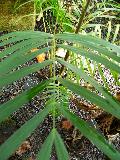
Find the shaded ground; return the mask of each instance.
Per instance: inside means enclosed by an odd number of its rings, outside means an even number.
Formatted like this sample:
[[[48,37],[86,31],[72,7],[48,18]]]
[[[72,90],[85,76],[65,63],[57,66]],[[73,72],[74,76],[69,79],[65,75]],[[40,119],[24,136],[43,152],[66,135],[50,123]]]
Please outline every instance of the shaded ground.
[[[33,29],[33,16],[29,16],[22,18],[24,15],[33,14],[33,4],[31,4],[31,3],[24,6],[19,9],[15,12],[14,5],[15,7],[15,0],[0,0],[0,31],[5,31],[5,30],[9,31],[22,30]]]

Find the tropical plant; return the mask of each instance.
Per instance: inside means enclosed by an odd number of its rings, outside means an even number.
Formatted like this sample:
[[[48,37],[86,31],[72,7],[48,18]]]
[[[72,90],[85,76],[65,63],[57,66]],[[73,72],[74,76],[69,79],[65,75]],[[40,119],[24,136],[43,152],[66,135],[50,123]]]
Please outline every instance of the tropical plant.
[[[33,29],[35,29],[36,23],[36,21],[40,21],[42,18],[43,25],[43,29],[46,33],[46,28],[51,28],[55,25],[54,22],[51,25],[51,23],[53,20],[53,17],[57,17],[58,18],[54,21],[57,21],[57,24],[59,24],[61,28],[62,26],[64,31],[65,30],[72,31],[71,27],[73,27],[71,22],[70,17],[66,12],[65,7],[64,9],[62,1],[58,0],[53,0],[25,0],[23,1],[19,0],[15,3],[14,8],[14,12],[21,10],[21,8],[29,4],[33,5],[33,12],[29,13],[31,14],[24,15],[19,17],[15,22],[16,23],[22,19],[26,17],[33,17]],[[52,20],[49,19],[50,13],[52,14]],[[45,17],[49,17],[48,18],[46,23]],[[49,11],[49,16],[47,15],[48,13]]]
[[[110,90],[110,88],[108,84],[105,76],[102,70],[105,68],[102,64],[100,65],[99,63],[99,65],[92,61],[90,63],[90,59],[85,57],[83,58],[82,56],[78,55],[71,54],[69,59],[69,63],[73,63],[77,66],[83,68],[83,70],[87,70],[88,73],[94,78],[96,70],[98,70],[105,87],[108,90]],[[100,38],[102,38],[102,33],[103,35],[102,31],[105,30],[106,35],[104,35],[104,39],[108,41],[110,41],[115,44],[119,44],[119,41],[117,37],[118,37],[119,33],[119,29],[120,25],[118,24],[115,25],[115,28],[113,28],[113,25],[111,21],[108,21],[107,25],[106,27],[101,25],[101,24],[96,25],[94,31],[89,32],[89,35],[96,36]],[[115,82],[114,82],[118,87],[120,83],[119,80],[119,74],[111,70],[112,71],[110,71],[113,76],[115,80]],[[68,75],[68,79],[70,75],[71,76],[75,79],[75,81],[77,80],[79,84],[80,78],[80,77],[77,79],[78,76],[72,75],[71,70],[69,74]],[[85,34],[87,34],[86,32]]]
[[[23,104],[27,103],[35,96],[42,92],[44,93],[45,97],[42,98],[47,100],[43,110],[39,112],[32,118],[28,121],[0,146],[0,159],[5,160],[17,150],[17,149],[22,143],[36,128],[44,119],[50,113],[53,117],[53,128],[48,136],[45,141],[41,149],[37,155],[37,159],[44,160],[50,159],[51,150],[53,145],[55,145],[57,155],[59,160],[68,160],[69,156],[63,141],[56,128],[56,112],[58,112],[68,119],[79,131],[93,143],[110,158],[114,160],[120,159],[120,153],[116,150],[114,146],[107,141],[96,129],[92,127],[85,121],[79,118],[69,107],[69,101],[68,101],[70,93],[79,95],[87,100],[103,109],[105,111],[120,119],[120,109],[119,111],[120,102],[114,97],[103,87],[99,83],[93,79],[92,74],[88,75],[84,70],[84,67],[81,65],[76,65],[76,63],[71,63],[71,60],[67,62],[66,59],[56,57],[56,48],[62,48],[68,50],[69,56],[73,55],[73,58],[84,57],[88,60],[91,60],[98,65],[103,65],[108,68],[116,74],[120,74],[120,59],[119,55],[120,47],[107,41],[101,39],[93,36],[82,34],[66,33],[55,33],[55,28],[53,34],[45,33],[46,32],[32,31],[14,32],[4,35],[0,37],[0,46],[6,46],[5,50],[1,52],[0,57],[2,59],[0,67],[0,87],[1,89],[31,73],[38,71],[46,66],[50,66],[51,73],[49,79],[42,82],[31,89],[24,91],[20,94],[14,98],[8,101],[0,106],[0,123],[8,117],[14,112],[18,110]],[[101,96],[96,93],[91,91],[86,88],[81,86],[73,80],[70,76],[66,78],[60,74],[56,73],[57,67],[59,65],[64,66],[63,69],[66,68],[68,76],[70,71],[76,75],[78,81],[81,77],[87,83],[91,84],[95,89],[95,90],[100,92]],[[50,54],[49,59],[41,63],[34,64],[17,70],[14,69],[24,63],[28,61],[45,52],[47,52]],[[65,13],[63,8],[57,8],[55,2],[52,5],[54,16],[57,17],[57,22],[59,25],[62,20],[64,30],[66,31],[66,26],[71,26],[71,22],[68,17],[67,25],[65,22],[61,14],[57,13]],[[87,9],[85,3],[87,1],[83,1],[83,11],[80,18],[76,32],[77,33],[81,30],[85,29],[83,24],[83,18],[85,17],[85,13]],[[44,3],[42,10],[39,15],[43,12],[44,9],[48,8],[48,4]],[[33,52],[32,51],[33,48],[39,48],[39,50],[37,49]],[[45,2],[43,1],[36,0],[36,2]],[[56,11],[59,9],[59,12]]]
[[[44,90],[45,93],[45,88],[51,85],[50,90],[50,95],[48,91],[49,98],[43,110],[38,113],[14,133],[5,143],[1,145],[0,150],[0,159],[5,160],[17,149],[20,145],[34,130],[44,119],[48,114],[52,114],[53,118],[53,128],[52,130],[46,139],[41,149],[37,155],[37,159],[49,159],[52,147],[54,144],[57,153],[58,159],[64,159],[68,160],[69,156],[65,146],[56,128],[56,108],[64,116],[71,121],[74,126],[79,129],[81,133],[85,136],[100,149],[109,157],[114,160],[119,159],[120,157],[120,153],[115,149],[113,145],[109,144],[106,139],[86,122],[78,117],[73,112],[69,110],[69,105],[62,99],[63,95],[60,88],[64,86],[66,89],[71,91],[76,94],[80,95],[91,102],[103,109],[107,112],[120,119],[120,111],[119,109],[120,103],[92,78],[85,73],[82,69],[75,66],[67,62],[62,59],[56,57],[56,47],[64,48],[71,51],[75,54],[79,54],[88,58],[89,58],[99,64],[102,64],[114,71],[120,74],[120,59],[117,55],[120,49],[119,47],[106,41],[92,36],[79,34],[77,35],[72,33],[52,34],[36,31],[25,31],[21,32],[15,32],[11,33],[1,36],[0,40],[1,40],[0,46],[5,46],[11,44],[5,50],[1,52],[0,57],[8,56],[2,60],[0,67],[0,86],[1,88],[29,74],[37,71],[49,65],[52,65],[53,71],[52,75],[49,79],[42,82],[36,86],[29,90],[25,91],[19,95],[5,103],[0,106],[0,122],[4,121],[8,117],[14,112],[18,110],[23,104],[28,102],[36,95]],[[58,75],[56,75],[56,63],[59,63],[78,75],[93,86],[97,90],[102,94],[102,97],[81,86],[72,82],[72,81],[65,79]],[[32,66],[25,67],[19,70],[13,70],[18,66],[30,60],[40,54],[41,54],[50,50],[51,59],[44,61],[44,62],[31,65]],[[30,49],[42,46],[47,43],[51,45],[47,47],[42,47],[38,50],[32,53]],[[91,51],[98,51],[96,53]],[[63,43],[66,42],[66,45]]]
[[[115,4],[115,2],[111,0],[112,1],[105,1],[103,0],[102,2],[96,1],[92,1],[89,5],[87,9],[87,13],[85,15],[81,24],[81,31],[82,33],[100,37],[101,38],[106,39],[106,40],[119,45],[119,38],[117,38],[119,34],[119,25],[117,21],[115,26],[115,20],[119,20],[119,17],[118,17],[120,10],[119,5]],[[96,70],[98,70],[101,77],[101,79],[104,83],[105,88],[108,90],[110,90],[110,88],[107,82],[103,72],[102,69],[105,68],[103,65],[99,65],[92,61],[88,58],[84,57],[84,58],[79,55],[70,54],[69,62],[72,63],[77,66],[83,68],[83,70],[87,70],[88,73],[93,77],[95,76]],[[78,1],[76,0],[74,5],[73,5],[75,9],[73,11],[74,19],[76,22],[77,23],[78,22],[77,17],[80,17],[81,15],[80,9],[85,5],[85,2],[83,1]],[[70,71],[69,70],[68,79],[69,77],[73,77],[73,79],[79,83],[80,83],[80,79],[81,80],[79,76],[74,74]],[[119,81],[118,80],[119,74],[116,73],[111,70],[112,71],[110,71],[114,78],[117,85],[119,85]],[[87,85],[87,84],[88,83],[84,84]],[[102,19],[100,18],[103,17]]]

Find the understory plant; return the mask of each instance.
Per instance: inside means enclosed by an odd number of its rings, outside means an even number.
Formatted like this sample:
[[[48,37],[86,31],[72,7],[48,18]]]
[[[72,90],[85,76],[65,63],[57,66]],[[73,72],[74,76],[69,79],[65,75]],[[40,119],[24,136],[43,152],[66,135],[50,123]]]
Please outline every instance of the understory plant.
[[[0,37],[1,42],[0,46],[6,46],[11,43],[5,50],[1,52],[0,57],[1,58],[8,56],[1,61],[0,70],[0,88],[4,87],[10,84],[15,81],[20,79],[29,74],[38,71],[47,66],[52,65],[53,71],[51,76],[49,79],[42,82],[31,89],[22,92],[22,93],[10,100],[0,106],[0,122],[4,121],[8,117],[14,112],[18,110],[24,104],[28,102],[36,95],[41,92],[46,91],[45,88],[52,84],[50,92],[49,97],[43,110],[39,112],[32,118],[28,121],[0,146],[0,159],[5,160],[9,157],[36,128],[44,119],[47,115],[52,113],[53,119],[53,128],[43,144],[41,149],[37,155],[37,159],[46,160],[50,158],[52,147],[54,144],[57,153],[58,159],[69,160],[69,155],[63,142],[56,128],[56,109],[65,117],[86,137],[93,143],[109,157],[113,160],[120,159],[120,153],[115,149],[113,145],[108,142],[96,129],[92,127],[85,121],[81,119],[70,110],[69,109],[69,104],[67,107],[63,97],[62,96],[60,87],[63,87],[80,96],[103,109],[117,118],[120,118],[120,102],[109,93],[96,81],[88,75],[81,69],[67,62],[61,58],[56,58],[56,47],[66,49],[71,51],[75,54],[79,54],[88,58],[94,61],[99,64],[103,64],[107,68],[109,68],[115,72],[120,74],[120,57],[116,56],[120,49],[119,47],[106,41],[92,36],[79,34],[70,33],[52,34],[36,31],[20,31],[7,34]],[[75,83],[71,80],[67,80],[60,75],[56,74],[56,64],[60,64],[65,66],[65,67],[81,77],[88,83],[90,84],[98,91],[102,94],[102,97],[89,90]],[[38,55],[49,51],[51,59],[45,60],[44,62],[31,65],[23,68],[19,70],[13,70],[18,66],[32,59]],[[41,48],[33,53],[32,53],[30,49],[38,47]],[[51,44],[47,47],[39,47],[47,43]]]
[[[0,64],[0,88],[1,90],[5,87],[22,78],[30,74],[38,71],[50,65],[50,77],[46,80],[44,80],[37,85],[29,89],[24,91],[15,97],[4,103],[0,107],[0,123],[7,119],[13,113],[23,106],[25,104],[29,102],[32,98],[40,93],[44,93],[45,97],[42,98],[46,100],[45,105],[42,111],[40,111],[24,124],[11,136],[0,146],[0,160],[7,160],[18,148],[23,142],[26,138],[30,136],[40,123],[42,123],[45,118],[48,114],[51,114],[53,118],[53,124],[52,129],[43,144],[40,150],[36,155],[36,159],[43,160],[49,160],[53,146],[55,147],[56,153],[59,160],[69,160],[70,158],[68,152],[60,135],[57,130],[56,123],[56,112],[58,112],[69,120],[77,129],[103,152],[112,160],[120,160],[120,153],[115,148],[115,147],[106,140],[103,135],[87,122],[76,115],[69,106],[69,102],[66,97],[70,94],[80,95],[83,98],[117,118],[120,119],[120,102],[109,92],[95,80],[92,75],[87,74],[82,66],[75,63],[71,63],[71,61],[66,61],[67,59],[62,58],[58,58],[56,54],[57,49],[62,48],[69,52],[69,56],[73,55],[73,57],[81,56],[80,58],[84,57],[88,60],[90,60],[98,65],[103,65],[118,75],[120,74],[120,47],[107,41],[97,37],[86,34],[79,33],[80,27],[83,25],[82,20],[81,19],[76,32],[79,34],[64,32],[66,33],[56,33],[52,34],[38,31],[21,31],[9,33],[0,37],[0,46],[4,46],[6,48],[0,54],[1,61]],[[62,74],[57,72],[58,66],[64,66],[62,73],[66,68],[66,74],[72,73],[72,74],[76,75],[78,80],[83,78],[86,83],[91,85],[95,90],[92,91],[82,86],[67,75],[67,77]],[[21,65],[31,60],[37,56],[44,53],[49,53],[49,58],[41,63],[36,63],[29,66],[26,66],[17,70],[16,68]],[[40,48],[38,49],[33,52],[31,50],[35,48]],[[102,94],[98,95],[96,91]]]
[[[119,5],[117,5],[117,2],[110,0],[112,1],[108,1],[104,0],[102,1],[90,1],[82,20],[80,24],[80,31],[78,32],[81,32],[85,34],[94,35],[100,38],[102,38],[115,44],[119,45],[119,26],[120,28],[119,21],[119,15],[118,17],[120,10]],[[105,68],[102,64],[98,64],[94,61],[91,61],[89,58],[78,55],[73,55],[75,54],[70,53],[69,59],[68,61],[73,64],[77,66],[77,67],[81,67],[82,69],[86,71],[87,69],[88,74],[89,74],[93,77],[95,76],[96,70],[98,70],[105,87],[105,88],[111,92],[111,90],[109,86],[106,78],[103,72],[104,67]],[[88,1],[79,1],[76,0],[74,5],[73,3],[73,14],[71,18],[71,22],[74,18],[75,23],[78,23],[78,18],[76,17],[81,17],[82,14],[84,10],[84,7]],[[73,74],[73,72],[69,71],[68,78],[70,77],[72,78],[79,83],[80,83],[81,78],[77,75]],[[110,71],[110,72],[113,76],[115,80],[115,84],[118,85],[120,84],[119,79],[118,81],[119,74],[111,70]],[[84,84],[87,85],[87,84],[88,83]]]

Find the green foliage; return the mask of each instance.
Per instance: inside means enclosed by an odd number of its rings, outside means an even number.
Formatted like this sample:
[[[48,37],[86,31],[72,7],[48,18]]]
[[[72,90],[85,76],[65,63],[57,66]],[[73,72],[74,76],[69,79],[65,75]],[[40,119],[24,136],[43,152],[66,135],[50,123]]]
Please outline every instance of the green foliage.
[[[53,146],[54,146],[59,160],[69,160],[69,156],[66,148],[56,128],[56,116],[61,114],[71,121],[74,126],[86,137],[108,156],[111,160],[116,160],[120,159],[120,153],[116,150],[114,146],[109,143],[95,128],[91,127],[88,123],[81,119],[70,110],[69,109],[69,100],[70,94],[77,94],[111,114],[120,120],[120,109],[119,111],[120,102],[110,94],[108,85],[105,82],[105,78],[100,67],[102,65],[109,69],[118,83],[118,76],[120,73],[120,47],[114,44],[119,31],[119,25],[116,25],[115,33],[111,44],[109,41],[112,28],[111,25],[111,21],[108,22],[108,30],[105,41],[101,39],[101,30],[102,24],[91,24],[90,22],[97,17],[115,18],[118,16],[107,15],[108,12],[119,12],[119,7],[113,0],[108,3],[104,1],[101,3],[95,3],[95,5],[91,4],[87,9],[87,13],[82,22],[80,28],[81,34],[68,33],[52,34],[37,31],[13,32],[0,37],[0,46],[8,46],[0,54],[0,58],[3,58],[0,67],[0,88],[5,87],[13,82],[18,80],[29,74],[37,71],[49,65],[52,73],[48,80],[42,82],[31,89],[23,92],[14,98],[8,101],[0,106],[0,123],[10,116],[14,112],[18,110],[24,104],[29,102],[33,97],[42,92],[43,94],[43,98],[46,102],[43,110],[38,113],[28,121],[0,146],[0,159],[7,160],[17,149],[27,137],[31,135],[31,134],[49,113],[53,116],[53,127],[37,155],[37,159],[45,160],[49,160]],[[34,3],[34,14],[26,15],[22,16],[35,16],[35,22],[38,15],[39,20],[43,15],[44,12],[50,9],[56,19],[55,25],[60,27],[64,31],[75,32],[75,26],[78,22],[78,18],[81,17],[82,12],[79,8],[80,6],[84,9],[87,1],[81,1],[78,5],[75,0],[72,9],[67,13],[60,0],[29,0],[31,1],[18,0],[14,7],[19,10],[21,7],[30,3]],[[41,63],[31,65],[18,70],[15,70],[18,66],[23,64],[28,61],[45,52],[49,52],[49,59]],[[94,80],[89,61],[90,59],[98,68],[107,89],[107,90],[95,80]],[[57,58],[56,53],[56,47],[66,49],[72,56],[68,62],[67,62],[61,58]],[[73,80],[73,75],[75,75],[79,83],[80,78],[84,79],[84,81],[92,86],[96,91],[100,92],[102,96],[81,86]],[[69,80],[64,78],[60,75],[56,74],[56,64],[65,66],[67,74],[71,73],[71,80],[69,75]],[[90,73],[89,76],[84,70],[84,64],[80,61],[78,65],[77,59],[78,57],[82,58],[84,57],[87,63],[87,66]],[[93,36],[83,34],[88,27],[96,28],[92,34]],[[31,49],[39,47],[40,49],[32,53]],[[49,47],[42,47],[49,43]],[[98,39],[95,35],[99,37]]]
[[[41,149],[37,155],[37,159],[40,160],[44,160],[42,159],[46,160],[49,160],[50,158],[51,153],[52,149],[52,147],[55,137],[56,139],[55,134],[55,129],[53,129],[48,136],[45,141],[44,144],[43,144]]]
[[[0,106],[0,123],[8,117],[15,111],[20,108],[23,104],[28,102],[36,95],[40,92],[46,92],[47,97],[47,101],[45,106],[43,110],[38,113],[13,134],[5,143],[1,145],[0,150],[0,159],[7,160],[10,155],[15,152],[22,143],[34,130],[44,119],[48,114],[52,114],[53,118],[53,128],[52,130],[46,139],[40,151],[38,152],[37,159],[49,159],[53,144],[55,146],[56,152],[59,160],[63,159],[68,160],[69,158],[66,148],[59,134],[56,129],[55,119],[56,117],[56,110],[71,121],[75,127],[79,129],[82,133],[85,136],[100,149],[110,158],[113,160],[120,159],[120,153],[111,145],[105,139],[97,130],[93,128],[86,122],[78,117],[73,113],[69,111],[67,93],[74,93],[80,95],[91,102],[95,104],[116,117],[120,119],[120,113],[119,109],[120,103],[114,98],[96,81],[91,77],[86,74],[82,69],[76,66],[56,57],[56,46],[64,48],[71,50],[73,54],[81,54],[81,56],[85,56],[99,64],[103,64],[114,72],[119,73],[120,71],[120,59],[116,54],[120,52],[119,47],[99,38],[87,35],[78,34],[80,35],[67,33],[57,34],[54,35],[41,32],[28,31],[24,32],[16,32],[5,35],[0,38],[1,42],[1,46],[11,43],[11,45],[4,50],[0,55],[2,58],[9,53],[11,54],[1,61],[1,66],[2,72],[0,73],[0,77],[1,89],[7,85],[27,75],[47,66],[52,65],[53,73],[49,80],[45,81],[31,89],[22,93],[13,99]],[[66,80],[59,75],[56,75],[56,63],[64,65],[67,68],[90,84],[103,95],[102,97],[90,91],[71,81]],[[17,71],[13,69],[27,61],[33,58],[44,51],[49,51],[50,49],[51,59],[44,61],[44,62],[25,67]],[[48,42],[52,42],[50,47],[41,47],[38,52],[31,53],[31,49],[42,45]],[[65,45],[62,44],[65,42],[72,42]],[[58,44],[58,40],[62,40],[61,44]],[[97,55],[94,51],[98,51]],[[79,45],[79,48],[75,47]],[[16,62],[14,59],[16,56]],[[56,81],[58,82],[56,85]]]
[[[114,160],[117,159],[119,159],[120,157],[120,153],[116,150],[115,150],[113,146],[108,143],[103,137],[102,135],[97,132],[95,132],[97,131],[93,128],[87,123],[81,119],[80,119],[75,115],[68,110],[66,110],[62,108],[60,108],[60,109],[64,116],[70,120],[75,127],[79,129],[84,136],[85,136],[100,149],[107,155],[109,155],[110,158]]]
[[[27,122],[19,129],[3,144],[0,147],[0,158],[3,160],[7,160],[11,154],[15,152],[15,151],[26,138],[34,131],[39,124],[43,121],[45,117],[49,112],[51,108],[52,107],[48,106],[46,107],[45,108],[45,109],[37,114],[31,119]]]

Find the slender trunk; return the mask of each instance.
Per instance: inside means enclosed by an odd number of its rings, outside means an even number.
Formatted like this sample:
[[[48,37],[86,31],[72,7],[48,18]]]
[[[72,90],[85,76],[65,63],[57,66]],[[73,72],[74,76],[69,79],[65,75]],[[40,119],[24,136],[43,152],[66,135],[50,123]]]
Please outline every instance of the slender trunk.
[[[91,0],[87,0],[87,2],[85,6],[82,11],[82,13],[77,26],[75,32],[77,34],[78,34],[81,28],[85,14],[86,14],[86,12]],[[67,51],[65,56],[64,59],[66,62],[68,60],[69,56],[69,51]],[[60,72],[60,74],[61,76],[64,70],[64,66],[62,66]]]
[[[83,21],[85,15],[88,7],[90,3],[90,0],[88,0],[85,6],[85,8],[83,8],[81,16],[79,20],[78,27],[77,25],[75,33],[77,34],[81,28]]]

